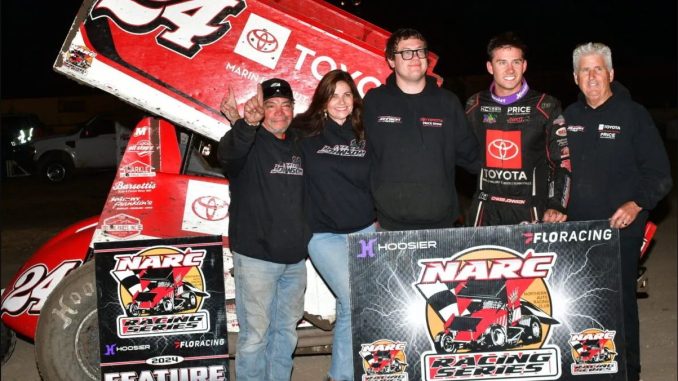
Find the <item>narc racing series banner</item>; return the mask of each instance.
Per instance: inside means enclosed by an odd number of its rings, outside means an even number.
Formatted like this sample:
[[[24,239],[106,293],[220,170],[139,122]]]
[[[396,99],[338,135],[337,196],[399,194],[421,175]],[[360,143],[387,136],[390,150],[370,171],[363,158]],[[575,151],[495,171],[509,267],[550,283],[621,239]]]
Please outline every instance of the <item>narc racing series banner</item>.
[[[618,233],[607,221],[561,223],[374,233],[349,235],[354,368],[356,381],[522,380],[626,380]]]
[[[107,381],[136,380],[170,380],[174,381],[193,380],[228,380],[228,340],[226,320],[221,236],[203,236],[199,237],[95,243],[94,248],[95,257],[101,365],[101,379]]]

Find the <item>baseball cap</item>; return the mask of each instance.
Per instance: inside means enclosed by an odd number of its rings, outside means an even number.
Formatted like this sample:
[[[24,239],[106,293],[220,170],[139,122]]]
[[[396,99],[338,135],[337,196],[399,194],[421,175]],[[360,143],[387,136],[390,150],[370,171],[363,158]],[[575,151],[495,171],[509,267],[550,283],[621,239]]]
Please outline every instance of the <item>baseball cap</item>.
[[[275,97],[281,97],[289,99],[294,101],[293,93],[291,88],[288,82],[284,80],[277,78],[272,78],[261,83],[262,88],[263,92],[263,99],[266,100]]]

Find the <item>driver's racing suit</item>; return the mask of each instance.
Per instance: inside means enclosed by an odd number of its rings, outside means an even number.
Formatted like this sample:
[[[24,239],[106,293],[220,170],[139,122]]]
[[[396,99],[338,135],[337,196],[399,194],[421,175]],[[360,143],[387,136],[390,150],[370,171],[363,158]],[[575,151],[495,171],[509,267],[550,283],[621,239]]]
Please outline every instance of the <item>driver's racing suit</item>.
[[[466,116],[486,154],[482,157],[482,168],[478,178],[478,188],[473,198],[467,225],[482,226],[536,222],[541,220],[546,209],[552,209],[565,213],[570,192],[570,164],[566,125],[561,113],[560,102],[554,97],[530,89],[521,97],[509,104],[501,104],[494,100],[489,90],[482,91],[469,98],[466,105]]]

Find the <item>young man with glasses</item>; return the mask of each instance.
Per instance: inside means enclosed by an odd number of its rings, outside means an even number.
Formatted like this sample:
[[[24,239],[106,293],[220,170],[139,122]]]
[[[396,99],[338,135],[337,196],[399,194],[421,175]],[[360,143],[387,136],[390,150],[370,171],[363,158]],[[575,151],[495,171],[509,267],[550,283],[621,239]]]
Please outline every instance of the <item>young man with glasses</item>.
[[[385,54],[387,61],[393,72],[387,79],[385,84],[368,92],[364,99],[364,121],[368,152],[371,162],[371,187],[380,227],[386,230],[402,230],[444,228],[453,227],[460,214],[455,183],[455,166],[459,165],[475,174],[479,169],[479,149],[477,141],[466,121],[460,102],[454,94],[437,86],[435,78],[425,75],[428,68],[428,52],[426,39],[415,29],[399,29],[388,38]]]

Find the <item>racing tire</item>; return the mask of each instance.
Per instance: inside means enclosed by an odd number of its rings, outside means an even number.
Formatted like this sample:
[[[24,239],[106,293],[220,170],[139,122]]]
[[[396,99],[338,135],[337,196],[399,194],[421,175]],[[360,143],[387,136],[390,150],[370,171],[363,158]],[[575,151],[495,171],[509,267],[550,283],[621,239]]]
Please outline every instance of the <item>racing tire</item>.
[[[173,312],[174,308],[172,299],[166,298],[161,303],[160,308],[160,312],[165,314]]]
[[[187,299],[187,307],[184,309],[192,309],[196,307],[197,303],[197,297],[194,292],[190,292]]]
[[[537,318],[534,317],[530,318],[528,327],[526,327],[525,334],[523,341],[526,344],[532,344],[540,341],[542,336],[542,329],[541,324]]]
[[[15,332],[8,328],[3,322],[0,326],[0,342],[1,364],[4,365],[8,361],[12,354],[14,350],[16,343],[16,336]]]
[[[437,353],[456,353],[460,347],[459,343],[455,342],[451,335],[444,333],[440,333],[436,338],[434,342],[434,347]]]
[[[500,326],[492,326],[488,334],[489,338],[489,342],[491,346],[491,348],[496,349],[500,349],[506,347],[507,336],[505,330]]]
[[[140,310],[137,303],[133,302],[132,302],[128,304],[126,309],[128,317],[136,317],[140,315]]]
[[[97,310],[97,302],[94,261],[90,261],[72,272],[59,283],[49,296],[41,310],[35,337],[35,353],[39,373],[44,381],[69,380],[73,381],[90,380],[98,380],[100,376],[99,363],[99,332]]]
[[[38,166],[40,175],[46,182],[55,184],[60,183],[68,179],[73,175],[74,169],[74,165],[72,161],[66,158],[54,155],[51,155],[41,160]]]

